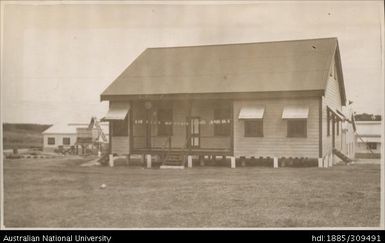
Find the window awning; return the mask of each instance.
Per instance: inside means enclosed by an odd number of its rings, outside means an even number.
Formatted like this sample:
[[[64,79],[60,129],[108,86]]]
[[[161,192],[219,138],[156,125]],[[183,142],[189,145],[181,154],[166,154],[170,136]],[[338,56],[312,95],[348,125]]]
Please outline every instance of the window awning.
[[[108,111],[104,118],[102,118],[102,121],[119,120],[124,120],[130,108],[130,105],[127,103],[110,103],[110,106]]]
[[[381,143],[381,137],[361,137],[361,139],[358,139],[357,142],[360,143],[369,143],[367,142],[376,143]]]
[[[327,105],[328,110],[332,112],[335,117],[339,120],[344,121],[346,119],[342,112],[338,110],[336,110],[328,106]]]
[[[308,117],[309,109],[308,107],[298,106],[285,106],[282,115],[282,119],[307,119]]]
[[[241,108],[238,119],[263,119],[264,111],[265,110],[264,106],[247,106]]]
[[[337,115],[340,115],[341,120],[347,120],[346,116],[341,112],[341,111],[337,110],[336,109]]]

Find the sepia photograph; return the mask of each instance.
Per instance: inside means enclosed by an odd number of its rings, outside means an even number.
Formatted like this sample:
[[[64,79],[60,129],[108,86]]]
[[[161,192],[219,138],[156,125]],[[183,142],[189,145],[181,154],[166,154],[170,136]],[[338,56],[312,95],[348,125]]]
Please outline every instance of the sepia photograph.
[[[57,1],[1,1],[1,229],[320,229],[384,229],[384,7],[383,1]]]

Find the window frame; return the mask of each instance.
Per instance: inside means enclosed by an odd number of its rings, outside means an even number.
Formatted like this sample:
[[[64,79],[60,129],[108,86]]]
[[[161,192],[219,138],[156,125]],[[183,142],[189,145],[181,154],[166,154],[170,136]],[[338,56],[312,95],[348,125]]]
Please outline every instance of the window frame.
[[[110,123],[112,123],[112,137],[127,137],[129,134],[128,117],[127,115],[124,120],[114,120]]]
[[[70,145],[71,143],[71,138],[69,137],[63,137],[62,140],[62,144],[65,145]],[[65,142],[65,140],[66,142],[68,138],[68,143]]]
[[[307,119],[287,119],[287,137],[290,138],[307,138]],[[290,128],[294,122],[303,122],[304,124],[303,130],[303,134],[293,134],[292,129],[290,129]]]
[[[373,142],[368,142],[367,145],[367,149],[374,150],[378,149],[377,148],[377,143]]]
[[[264,132],[263,119],[245,119],[244,122],[244,137],[264,137]],[[255,134],[250,134],[250,131],[247,131],[247,129],[253,126],[252,123],[256,123],[254,124],[255,128]]]
[[[47,140],[47,144],[50,145],[55,145],[56,144],[56,140],[55,137],[48,137]],[[50,139],[52,141],[53,139],[53,144],[51,141],[50,143]]]
[[[158,109],[157,110],[157,122],[158,120],[157,129],[157,136],[161,137],[168,136],[166,137],[173,136],[173,109],[171,108],[160,108]],[[165,118],[160,119],[160,114],[165,115],[163,114],[167,114],[168,112],[169,116],[168,119],[163,119]],[[166,122],[171,122],[171,125],[167,125],[163,124]]]
[[[214,123],[213,130],[213,135],[216,137],[230,137],[231,135],[231,121],[230,123],[226,123],[224,124],[220,123],[218,124]],[[224,120],[228,120],[232,121],[231,108],[229,107],[215,107],[213,111],[213,117],[214,121],[216,120],[220,120],[220,121]]]

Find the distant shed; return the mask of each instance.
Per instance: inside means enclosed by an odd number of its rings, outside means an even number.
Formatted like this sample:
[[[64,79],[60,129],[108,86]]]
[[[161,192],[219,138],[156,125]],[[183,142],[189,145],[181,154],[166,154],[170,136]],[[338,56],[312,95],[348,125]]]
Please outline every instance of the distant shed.
[[[43,150],[48,152],[52,152],[60,146],[62,146],[66,148],[68,148],[75,145],[77,136],[76,135],[76,127],[74,126],[70,126],[67,124],[54,124],[49,128],[42,133],[43,135]]]
[[[356,141],[356,158],[379,158],[381,153],[381,145],[382,147],[381,139],[382,141],[381,134],[381,130],[382,126],[381,121],[356,121],[357,130]]]
[[[89,127],[89,123],[58,123],[53,125],[43,132],[43,150],[47,152],[52,152],[57,149],[61,146],[65,149],[71,148],[71,146],[75,146],[80,145],[78,137],[79,137],[79,130],[83,131]],[[100,126],[106,139],[105,143],[108,143],[108,135],[109,133],[108,128],[108,124],[102,123],[101,122]]]

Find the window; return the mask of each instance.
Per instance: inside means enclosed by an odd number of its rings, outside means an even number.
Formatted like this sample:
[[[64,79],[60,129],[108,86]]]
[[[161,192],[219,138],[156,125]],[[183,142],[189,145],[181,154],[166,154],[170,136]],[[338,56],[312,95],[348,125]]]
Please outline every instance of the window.
[[[48,137],[48,145],[55,145],[55,138],[53,137]]]
[[[112,136],[117,136],[115,137],[124,136],[128,136],[128,119],[127,117],[123,120],[118,120],[112,121]]]
[[[372,142],[368,142],[370,143],[367,143],[367,149],[372,150],[376,150],[377,148],[377,143]]]
[[[173,128],[172,124],[173,118],[173,114],[172,109],[158,109],[157,114],[158,122],[161,122],[159,123],[158,124],[158,136],[172,136]]]
[[[229,121],[231,120],[231,110],[228,108],[216,108],[218,109],[214,109],[214,136],[230,136],[231,132],[231,125]]]
[[[70,145],[70,138],[68,137],[63,137],[63,145]]]
[[[290,137],[306,137],[307,135],[307,120],[305,119],[291,119],[287,120],[287,136]]]
[[[244,136],[247,137],[263,137],[263,121],[262,119],[260,120],[245,120],[244,123]]]

